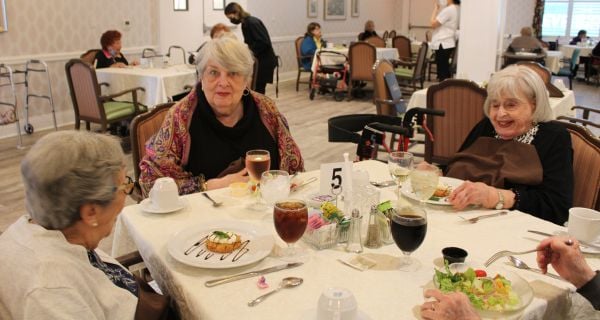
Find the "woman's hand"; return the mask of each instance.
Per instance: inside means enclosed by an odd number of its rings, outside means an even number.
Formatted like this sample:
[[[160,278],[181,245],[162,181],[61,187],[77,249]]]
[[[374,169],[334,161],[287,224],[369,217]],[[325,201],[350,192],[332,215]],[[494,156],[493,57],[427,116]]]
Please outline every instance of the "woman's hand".
[[[476,205],[481,205],[487,208],[493,208],[498,201],[498,197],[496,189],[481,182],[476,182],[466,181],[453,191],[448,198],[448,200],[456,210],[461,210],[471,204]]]
[[[480,318],[471,305],[467,296],[463,293],[455,292],[447,294],[444,294],[438,290],[428,289],[425,293],[425,297],[428,298],[432,297],[436,299],[435,301],[429,301],[422,304],[420,308],[421,317],[426,320],[440,319],[449,320],[475,320]]]
[[[552,237],[543,240],[537,247],[537,263],[541,270],[546,274],[548,264],[551,264],[558,274],[566,280],[572,283],[575,287],[579,288],[591,280],[595,276],[595,272],[591,268],[586,262],[579,248],[579,243],[576,239],[564,237]]]
[[[246,168],[243,169],[235,173],[229,174],[224,176],[220,178],[216,178],[212,179],[206,181],[207,190],[209,190],[227,187],[232,183],[237,182],[247,182],[249,179]]]
[[[120,68],[126,68],[127,66],[127,65],[121,62],[117,62],[113,64],[109,67]]]

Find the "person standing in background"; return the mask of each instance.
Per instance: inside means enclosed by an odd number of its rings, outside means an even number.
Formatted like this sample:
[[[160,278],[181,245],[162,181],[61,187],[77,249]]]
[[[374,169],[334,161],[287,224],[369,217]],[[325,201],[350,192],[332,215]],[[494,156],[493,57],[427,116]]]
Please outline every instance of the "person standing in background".
[[[225,8],[225,16],[235,25],[241,24],[244,41],[253,53],[258,62],[258,73],[256,77],[255,91],[260,93],[265,94],[266,84],[273,82],[273,72],[277,63],[277,59],[273,49],[270,37],[268,32],[262,21],[244,10],[237,2],[231,2]]]
[[[438,0],[435,0],[434,9],[430,21],[431,26],[433,30],[431,45],[432,49],[436,50],[436,60],[438,78],[439,82],[451,77],[450,64],[450,57],[455,49],[456,43],[456,36],[459,25],[459,18],[460,14],[459,9],[460,0],[447,0],[445,8],[441,9]]]

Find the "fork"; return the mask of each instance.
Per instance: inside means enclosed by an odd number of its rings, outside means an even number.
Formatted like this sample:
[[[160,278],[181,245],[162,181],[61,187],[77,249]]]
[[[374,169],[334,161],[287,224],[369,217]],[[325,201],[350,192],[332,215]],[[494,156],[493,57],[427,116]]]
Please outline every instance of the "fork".
[[[509,212],[507,211],[502,211],[492,214],[481,215],[476,217],[470,218],[468,219],[461,216],[458,216],[464,220],[473,224],[477,222],[482,219],[498,216],[505,215]]]
[[[212,202],[213,207],[218,207],[222,205],[222,202],[218,202],[211,198],[207,193],[203,192],[202,195]]]
[[[496,253],[489,258],[484,264],[487,267],[497,260],[503,257],[514,255],[521,255],[539,251],[541,251],[546,250],[544,249],[539,249],[538,251],[537,247],[536,249],[526,250],[528,251],[516,252],[507,250],[503,250]]]

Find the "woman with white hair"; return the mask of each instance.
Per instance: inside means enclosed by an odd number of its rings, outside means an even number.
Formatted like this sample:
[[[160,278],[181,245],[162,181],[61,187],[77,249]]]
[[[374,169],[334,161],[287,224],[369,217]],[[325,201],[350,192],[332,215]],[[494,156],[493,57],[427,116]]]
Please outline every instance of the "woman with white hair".
[[[159,318],[160,314],[140,314],[146,310],[143,303],[147,288],[138,286],[135,278],[115,260],[97,248],[100,241],[109,235],[124,205],[126,197],[133,190],[133,182],[125,173],[124,156],[119,142],[110,136],[78,131],[61,131],[48,134],[39,140],[26,155],[21,164],[21,174],[24,185],[27,214],[16,221],[0,237],[0,255],[2,259],[0,266],[0,319],[133,319],[136,315],[148,319]]]
[[[447,176],[468,180],[452,192],[448,199],[456,209],[462,209],[469,205],[480,205],[486,208],[519,210],[561,225],[568,219],[568,209],[572,206],[573,188],[573,155],[570,136],[564,127],[552,122],[554,117],[544,83],[536,73],[527,67],[512,65],[494,74],[491,78],[487,88],[488,95],[484,105],[485,118],[475,126],[448,167]]]
[[[227,187],[233,182],[247,181],[248,177],[241,161],[247,150],[264,149],[270,151],[271,169],[279,169],[293,173],[303,170],[304,166],[300,151],[292,137],[286,119],[277,109],[273,101],[267,97],[248,90],[253,68],[252,54],[246,45],[235,38],[224,36],[208,42],[201,51],[201,59],[197,66],[200,80],[195,89],[170,109],[158,133],[146,143],[146,155],[140,163],[140,184],[144,193],[147,193],[157,178],[167,176],[173,178],[178,185],[180,194],[185,194],[212,189]]]

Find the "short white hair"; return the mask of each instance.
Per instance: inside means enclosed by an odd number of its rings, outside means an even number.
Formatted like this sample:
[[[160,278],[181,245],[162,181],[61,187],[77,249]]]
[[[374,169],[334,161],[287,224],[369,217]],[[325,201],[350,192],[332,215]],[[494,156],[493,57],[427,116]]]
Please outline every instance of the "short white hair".
[[[73,224],[80,219],[80,209],[83,204],[92,203],[104,206],[112,202],[115,198],[116,183],[118,175],[124,166],[124,155],[119,142],[113,137],[107,135],[92,133],[85,131],[70,131],[53,132],[43,137],[34,145],[21,162],[21,173],[25,189],[26,208],[30,216],[39,224],[47,229],[56,230],[61,230]]]
[[[486,116],[489,117],[490,102],[493,100],[498,100],[502,98],[524,96],[534,105],[534,109],[532,117],[532,121],[537,123],[550,121],[555,119],[553,112],[550,106],[549,95],[544,82],[536,72],[525,66],[511,65],[493,74],[487,86],[487,96],[483,109]]]
[[[237,38],[232,32],[227,32],[219,37],[208,41],[201,50],[200,54],[201,58],[197,65],[198,74],[201,78],[204,71],[209,60],[213,60],[230,72],[237,72],[244,76],[245,80],[249,83],[251,79],[254,66],[254,59],[252,53],[246,44],[237,39]]]

